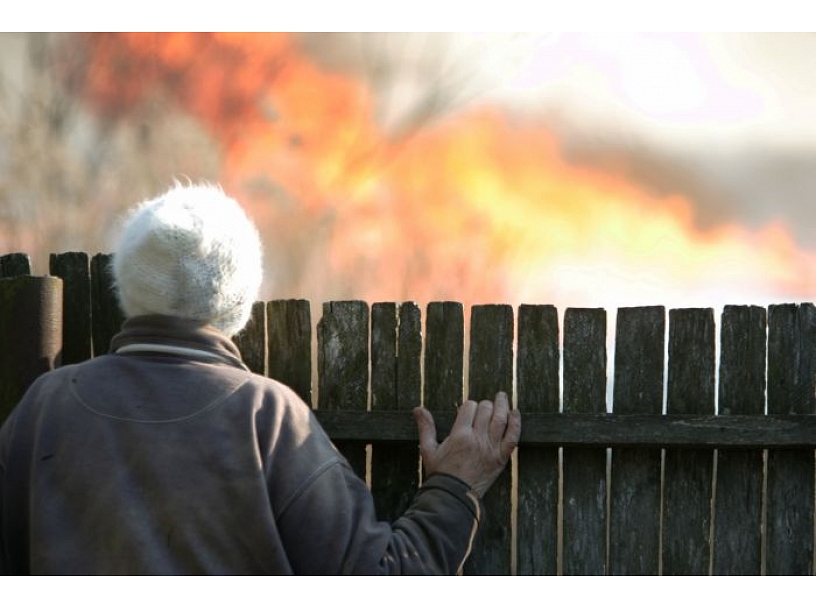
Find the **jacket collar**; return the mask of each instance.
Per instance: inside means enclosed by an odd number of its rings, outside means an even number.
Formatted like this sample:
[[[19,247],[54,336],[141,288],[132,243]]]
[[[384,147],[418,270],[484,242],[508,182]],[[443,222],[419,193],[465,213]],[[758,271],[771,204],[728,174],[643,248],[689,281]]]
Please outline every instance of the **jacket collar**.
[[[232,340],[213,327],[197,321],[171,316],[152,314],[131,317],[124,321],[120,332],[112,338],[110,351],[118,354],[137,353],[159,353],[187,357],[194,360],[200,360],[222,362],[248,370],[241,358],[240,352]]]

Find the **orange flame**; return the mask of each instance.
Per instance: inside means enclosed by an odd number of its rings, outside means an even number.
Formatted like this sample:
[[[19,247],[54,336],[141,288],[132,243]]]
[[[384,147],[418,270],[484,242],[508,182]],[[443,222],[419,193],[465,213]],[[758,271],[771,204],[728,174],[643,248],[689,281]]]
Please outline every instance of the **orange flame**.
[[[451,299],[467,302],[542,302],[573,306],[608,306],[658,303],[683,305],[808,300],[816,289],[815,254],[800,249],[782,224],[752,232],[733,223],[705,232],[694,226],[692,202],[678,196],[656,198],[619,177],[569,165],[560,158],[557,141],[542,127],[529,121],[517,125],[494,107],[460,113],[394,141],[373,121],[373,94],[354,78],[325,71],[302,54],[287,34],[89,34],[92,53],[85,96],[99,111],[116,116],[162,92],[204,122],[225,146],[221,183],[245,203],[259,225],[267,245],[270,280],[267,298],[301,297],[319,301],[342,298],[425,301]]]

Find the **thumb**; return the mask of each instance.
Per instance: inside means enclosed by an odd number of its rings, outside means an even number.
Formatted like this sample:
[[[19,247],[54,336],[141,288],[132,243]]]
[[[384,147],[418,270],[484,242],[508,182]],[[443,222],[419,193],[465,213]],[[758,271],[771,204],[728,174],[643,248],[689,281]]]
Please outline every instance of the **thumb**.
[[[420,451],[423,461],[427,461],[435,452],[438,446],[436,428],[432,414],[426,409],[420,406],[415,408],[412,413],[418,428]]]

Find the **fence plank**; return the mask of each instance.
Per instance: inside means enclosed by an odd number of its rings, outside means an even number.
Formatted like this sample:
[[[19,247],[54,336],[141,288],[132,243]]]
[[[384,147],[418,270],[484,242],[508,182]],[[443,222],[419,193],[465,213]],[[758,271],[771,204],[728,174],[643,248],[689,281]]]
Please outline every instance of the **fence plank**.
[[[336,301],[323,304],[323,314],[317,328],[318,354],[318,409],[337,410],[366,410],[368,401],[369,365],[369,305],[361,301]],[[337,443],[337,447],[347,459],[357,474],[366,479],[366,443],[350,441]]]
[[[520,447],[518,451],[518,512],[517,521],[518,575],[555,575],[557,571],[558,533],[557,525],[558,511],[558,448]],[[559,366],[560,356],[558,343],[559,331],[557,309],[548,305],[520,305],[518,312],[517,403],[525,422],[528,416],[539,413],[558,414],[560,399]]]
[[[606,470],[607,460],[606,449],[563,448],[563,574],[568,575],[603,575],[606,571]],[[564,414],[604,413],[606,409],[606,312],[602,309],[580,309],[570,308],[565,311],[563,355]]]
[[[8,278],[31,274],[31,268],[30,257],[24,253],[11,253],[0,256],[0,278]]]
[[[813,573],[814,489],[814,452],[810,450],[769,450],[767,457],[767,512],[766,573],[772,575],[808,575]],[[816,310],[811,302],[799,305],[789,304],[770,306],[768,314],[768,414],[814,414],[814,372],[816,365],[816,334]]]
[[[250,318],[244,328],[231,338],[238,348],[244,362],[250,370],[260,375],[266,375],[267,351],[267,342],[266,307],[264,302],[258,301],[252,305]]]
[[[310,303],[306,300],[291,299],[267,301],[267,332],[268,340],[267,359],[267,375],[291,387],[308,406],[313,406],[312,387],[312,332]]]
[[[421,352],[421,328],[420,311],[415,303],[375,303],[372,307],[371,361],[372,412],[397,411],[404,414],[405,420],[412,420],[407,411],[420,404],[421,386],[420,356]],[[419,475],[419,458],[418,443],[412,442],[372,443],[371,486],[378,518],[392,522],[404,513],[411,501],[418,485]]]
[[[49,264],[50,275],[62,278],[63,284],[63,351],[61,361],[63,365],[77,363],[92,357],[91,329],[91,285],[89,259],[85,252],[67,252],[50,255]]]
[[[718,450],[713,530],[712,569],[715,575],[761,575],[761,553],[763,454],[762,450]],[[726,306],[723,311],[721,327],[718,411],[723,418],[737,414],[750,415],[763,415],[765,405],[766,331],[767,317],[765,308],[753,306]]]
[[[427,305],[426,326],[426,335],[424,371],[425,375],[424,392],[424,404],[431,412],[455,412],[463,400],[464,332],[464,316],[462,304],[453,302],[432,302]]]
[[[487,399],[492,400],[499,391],[505,392],[512,404],[513,386],[513,351],[514,329],[513,309],[508,305],[481,305],[472,307],[471,318],[468,397],[477,401]],[[512,540],[511,473],[508,467],[499,476],[484,497],[485,509],[490,518],[485,521],[473,552],[465,565],[465,573],[477,575],[509,575],[512,570]]]
[[[114,287],[114,281],[111,266],[112,254],[98,253],[91,258],[91,303],[92,343],[93,355],[97,356],[108,353],[112,337],[120,330],[125,317],[119,306],[118,300]]]
[[[14,408],[30,385],[41,374],[59,366],[62,338],[62,280],[54,277],[26,275],[0,279],[0,426]]]
[[[613,450],[611,468],[610,493],[610,535],[609,572],[613,575],[654,575],[659,573],[661,469],[662,454],[660,449],[634,449],[623,448]],[[618,309],[616,326],[613,409],[616,414],[661,414],[663,405],[665,328],[665,308],[660,306]]]
[[[670,575],[700,575],[709,574],[712,477],[713,473],[713,451],[693,449],[667,449],[665,453],[664,486],[663,573]],[[669,317],[669,330],[667,414],[714,414],[715,368],[715,343],[713,309],[708,308],[671,309]]]

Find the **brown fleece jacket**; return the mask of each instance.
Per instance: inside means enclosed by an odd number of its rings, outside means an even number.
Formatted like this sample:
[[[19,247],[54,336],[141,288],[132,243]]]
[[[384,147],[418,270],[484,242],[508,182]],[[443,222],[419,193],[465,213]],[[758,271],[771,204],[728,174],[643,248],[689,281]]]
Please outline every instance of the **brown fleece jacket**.
[[[462,568],[478,528],[483,505],[464,482],[446,475],[429,476],[404,515],[391,524],[377,520],[370,492],[329,440],[307,405],[287,386],[244,369],[236,345],[213,329],[168,316],[142,316],[129,319],[112,342],[112,354],[55,370],[38,378],[0,430],[0,574],[453,574]],[[149,344],[198,350],[183,354],[169,354]]]

